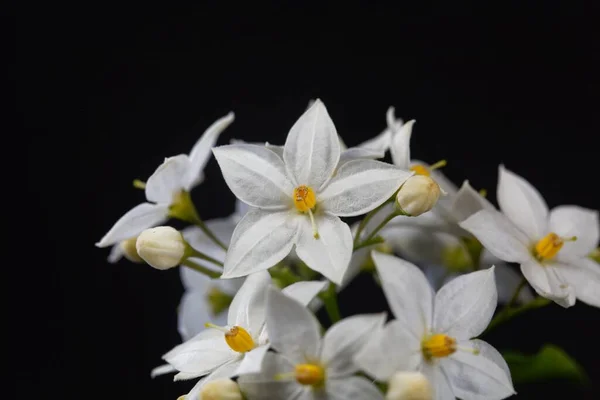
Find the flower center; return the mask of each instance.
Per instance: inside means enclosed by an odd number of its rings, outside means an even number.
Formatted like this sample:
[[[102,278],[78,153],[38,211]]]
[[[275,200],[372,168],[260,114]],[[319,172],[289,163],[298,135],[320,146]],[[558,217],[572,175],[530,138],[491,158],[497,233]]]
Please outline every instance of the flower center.
[[[419,175],[430,176],[432,170],[438,169],[442,167],[446,166],[447,163],[446,160],[440,160],[434,164],[429,167],[428,167],[421,165],[414,165],[408,169],[415,172],[416,175]]]
[[[423,354],[426,359],[430,360],[435,357],[440,358],[449,356],[457,350],[456,341],[455,339],[446,335],[442,334],[434,334],[426,337],[422,342],[422,350]]]
[[[558,236],[555,232],[551,232],[537,242],[534,247],[534,254],[537,259],[541,261],[551,259],[555,257],[563,246],[565,241],[575,241],[577,238],[574,236],[569,238],[565,238]]]
[[[310,218],[313,231],[313,235],[316,240],[319,236],[316,224],[312,210],[313,210],[316,204],[316,197],[314,191],[308,186],[304,185],[300,185],[294,189],[293,198],[295,207],[299,211],[304,213],[308,213]]]
[[[305,385],[309,385],[314,387],[319,386],[324,382],[325,378],[325,372],[324,368],[320,365],[307,363],[308,364],[300,364],[296,365],[295,370],[295,377],[298,383]]]
[[[249,351],[255,348],[255,343],[248,331],[243,328],[239,326],[234,326],[229,328],[225,327],[221,327],[211,323],[207,323],[204,325],[208,328],[216,329],[224,332],[225,341],[231,349],[235,351],[240,353],[244,353]]]
[[[316,203],[316,197],[314,191],[308,186],[304,185],[300,185],[294,189],[293,197],[295,206],[299,212],[306,212],[311,210],[315,207]]]

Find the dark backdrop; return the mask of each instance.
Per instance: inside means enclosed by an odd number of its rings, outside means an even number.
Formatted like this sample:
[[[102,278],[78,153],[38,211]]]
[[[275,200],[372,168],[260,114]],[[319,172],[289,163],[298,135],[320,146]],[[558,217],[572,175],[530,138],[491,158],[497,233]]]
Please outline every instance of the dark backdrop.
[[[48,5],[23,9],[17,20],[17,111],[28,140],[28,191],[17,200],[27,199],[26,228],[37,244],[24,253],[28,262],[18,264],[14,298],[17,319],[10,329],[22,342],[14,369],[17,392],[28,397],[37,394],[61,398],[126,399],[173,399],[184,393],[190,384],[170,382],[169,376],[151,380],[148,371],[160,363],[160,355],[179,342],[175,311],[182,291],[177,270],[163,272],[125,262],[110,266],[105,260],[108,252],[93,245],[126,210],[143,200],[143,193],[131,187],[132,178],[146,179],[165,157],[188,151],[206,126],[232,109],[237,121],[221,136],[221,145],[234,138],[282,143],[289,128],[304,110],[310,98],[320,97],[326,104],[339,132],[350,146],[375,135],[385,127],[385,110],[393,104],[399,117],[417,120],[411,144],[414,156],[432,162],[446,157],[449,162],[444,172],[458,184],[467,177],[476,188],[486,188],[494,200],[499,162],[532,181],[552,206],[569,203],[598,209],[598,133],[599,79],[598,10],[579,2],[532,2],[528,5],[444,6],[419,6],[404,2],[392,7],[314,4],[295,9],[260,9],[228,3],[196,9],[173,9],[162,6]],[[488,338],[496,347],[535,350],[544,340],[559,344],[583,364],[597,387],[600,378],[599,311],[578,302],[567,311],[553,305],[514,321]],[[213,159],[208,165],[206,182],[192,194],[204,219],[230,214],[234,202]],[[342,296],[343,312],[378,311],[386,304],[368,279],[358,281]],[[518,388],[523,399],[562,394],[583,399],[582,390],[559,382]]]

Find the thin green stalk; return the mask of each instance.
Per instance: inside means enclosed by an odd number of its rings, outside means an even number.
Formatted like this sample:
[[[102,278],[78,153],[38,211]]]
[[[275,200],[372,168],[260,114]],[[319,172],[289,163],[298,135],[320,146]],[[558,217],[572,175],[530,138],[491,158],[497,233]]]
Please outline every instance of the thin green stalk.
[[[386,217],[369,235],[364,241],[365,242],[366,242],[374,238],[381,229],[383,229],[387,223],[397,216],[402,215],[404,215],[400,212],[395,210]]]
[[[213,233],[199,217],[197,217],[197,219],[193,221],[194,224],[202,230],[205,235],[217,245],[227,252],[228,248],[228,247],[213,234]]]
[[[365,247],[376,244],[384,243],[385,241],[382,237],[378,236],[368,240],[366,240],[360,243],[353,248],[353,251],[355,251],[364,247]]]
[[[357,245],[360,239],[360,236],[367,224],[373,217],[376,214],[387,204],[391,201],[389,200],[388,200],[382,204],[371,211],[361,220],[357,229],[356,234],[354,240],[354,246],[358,246]]]
[[[185,266],[203,274],[211,278],[215,279],[220,277],[221,273],[213,271],[192,261],[188,259],[186,259],[180,264]]]
[[[224,264],[220,261],[209,256],[191,247],[188,242],[185,255],[186,257],[190,257],[199,258],[209,262],[222,268],[223,268]]]
[[[341,316],[337,300],[337,292],[334,283],[330,282],[328,289],[323,293],[320,296],[324,303],[325,308],[329,318],[332,324],[333,324],[341,320]]]

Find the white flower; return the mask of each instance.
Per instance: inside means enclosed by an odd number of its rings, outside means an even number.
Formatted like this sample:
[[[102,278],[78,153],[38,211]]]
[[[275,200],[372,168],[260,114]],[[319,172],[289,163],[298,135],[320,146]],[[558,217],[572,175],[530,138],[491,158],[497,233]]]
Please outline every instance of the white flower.
[[[151,266],[157,269],[164,270],[178,266],[184,257],[187,245],[181,233],[177,230],[169,226],[161,226],[144,230],[138,237],[136,243],[137,254]]]
[[[201,390],[199,400],[243,400],[238,384],[230,379],[226,378],[221,378],[207,383]]]
[[[386,400],[433,400],[433,391],[427,378],[421,372],[396,372],[390,379],[388,385],[388,390],[386,394]]]
[[[229,307],[226,327],[208,323],[208,328],[186,342],[177,346],[162,357],[170,367],[163,366],[153,371],[153,375],[170,372],[174,369],[179,371],[174,380],[191,379],[207,375],[198,382],[186,397],[190,399],[196,399],[204,384],[219,378],[226,378],[241,374],[257,372],[268,347],[268,337],[265,327],[265,311],[266,291],[271,283],[271,278],[265,270],[248,276]],[[285,288],[283,292],[306,304],[324,287],[324,282],[299,282]]]
[[[407,261],[389,255],[373,252],[373,258],[389,305],[396,319],[390,322],[372,338],[354,360],[368,374],[381,381],[387,381],[398,371],[419,371],[427,377],[433,387],[435,399],[452,399],[456,397],[466,400],[477,399],[503,399],[515,393],[507,365],[500,354],[486,342],[472,338],[482,333],[492,318],[497,302],[493,268],[464,275],[456,278],[444,286],[435,295],[422,271]]]
[[[550,211],[540,193],[526,180],[500,166],[497,195],[499,204],[504,215],[497,212],[481,211],[473,215],[459,225],[474,234],[486,248],[496,256],[506,261],[519,263],[523,274],[538,294],[554,301],[564,307],[571,307],[575,302],[575,298],[593,306],[600,307],[600,266],[586,256],[597,246],[599,237],[598,212],[575,206],[559,206]]]
[[[210,157],[212,148],[223,130],[233,122],[235,115],[231,112],[213,123],[203,134],[192,149],[189,155],[183,154],[168,158],[155,171],[145,184],[145,194],[147,201],[136,206],[122,216],[96,245],[98,247],[107,247],[136,236],[145,229],[152,227],[166,221],[173,212],[175,207],[184,201],[182,197],[203,180],[203,170]],[[110,259],[115,260],[116,255]]]
[[[362,348],[367,337],[375,330],[381,329],[385,319],[385,313],[370,315],[358,315],[343,320],[333,325],[321,339],[319,322],[302,304],[281,294],[277,290],[269,289],[267,307],[267,326],[272,346],[278,354],[268,353],[265,358],[262,369],[259,373],[241,376],[238,381],[243,392],[251,400],[271,399],[320,400],[332,399],[337,400],[357,399],[366,400],[376,399],[383,400],[383,396],[370,381],[362,377],[352,376],[358,369],[352,360],[353,355]]]
[[[411,177],[403,184],[396,197],[396,204],[402,212],[410,216],[418,216],[431,210],[437,202],[440,196],[441,192],[439,185],[432,179],[428,176],[422,175],[416,175]]]
[[[322,102],[318,101],[294,124],[287,137],[282,159],[274,152],[263,146],[239,144],[217,147],[213,151],[229,187],[238,198],[256,209],[249,211],[236,227],[225,262],[222,278],[233,278],[269,268],[287,256],[295,245],[297,256],[310,267],[337,284],[341,282],[351,257],[353,244],[349,226],[340,220],[339,216],[356,216],[366,213],[384,202],[397,190],[410,174],[391,165],[372,160],[354,160],[344,164],[332,179],[332,173],[338,164],[340,151],[336,130]]]

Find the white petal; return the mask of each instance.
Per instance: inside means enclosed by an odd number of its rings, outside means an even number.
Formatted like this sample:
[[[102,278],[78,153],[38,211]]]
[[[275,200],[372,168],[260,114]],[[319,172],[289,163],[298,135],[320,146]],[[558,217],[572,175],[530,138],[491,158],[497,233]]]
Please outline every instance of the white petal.
[[[432,232],[428,230],[412,226],[404,226],[397,224],[385,228],[381,231],[381,235],[395,252],[400,253],[402,257],[411,262],[416,263],[443,264],[442,255],[443,251],[450,245],[460,246],[462,245],[456,237],[448,234],[437,232]],[[452,245],[448,241],[453,240]],[[417,219],[421,217],[412,217]],[[450,239],[444,240],[446,238]]]
[[[388,127],[375,137],[363,142],[355,147],[359,148],[371,150],[382,153],[384,153],[389,149],[391,145],[392,136],[392,132]],[[399,119],[400,124],[403,122]]]
[[[124,255],[123,251],[119,243],[115,244],[111,248],[107,261],[112,264],[117,263]]]
[[[265,145],[265,147],[273,151],[274,152],[283,160],[283,156],[284,146],[274,145],[273,145],[268,142],[266,142]]]
[[[326,280],[322,282],[316,281],[303,281],[301,282],[297,282],[286,287],[282,289],[282,293],[293,299],[297,301],[304,306],[307,306],[316,295],[324,289],[327,284]]]
[[[523,277],[521,273],[508,265],[503,263],[497,263],[495,267],[496,284],[498,293],[498,302],[505,304],[509,302],[518,286],[519,286]],[[521,290],[516,303],[525,303],[534,299],[533,293],[529,287],[525,286]]]
[[[572,306],[575,302],[575,289],[567,283],[558,273],[557,268],[549,265],[544,266],[532,260],[521,264],[521,271],[527,280],[538,294],[549,299],[566,308]]]
[[[302,386],[294,380],[276,380],[275,375],[294,372],[294,365],[281,355],[273,353],[267,353],[263,361],[263,366],[260,373],[240,376],[237,381],[242,391],[248,400],[265,400],[265,393],[274,399],[288,399],[297,400],[297,398],[303,391]]]
[[[577,298],[583,302],[591,306],[600,307],[600,265],[592,260],[585,258],[580,258],[577,262],[570,265],[561,266],[561,271],[564,278],[574,287]]]
[[[243,144],[221,146],[213,148],[213,152],[221,169],[224,178],[228,186],[235,196],[249,205],[265,209],[284,209],[292,206],[292,196],[294,188],[287,176],[283,162],[275,153],[263,146]]]
[[[389,164],[373,160],[353,160],[344,164],[322,192],[318,193],[317,198],[318,204],[322,204],[327,211],[337,216],[357,216],[372,210],[389,199],[412,174]]]
[[[382,328],[386,318],[386,313],[364,315],[357,315],[343,319],[329,328],[324,337],[321,352],[321,361],[328,365],[328,376],[337,377],[350,375],[357,371],[358,367],[354,364],[353,359],[356,353],[362,349],[371,335]]]
[[[168,205],[164,204],[159,204],[141,203],[130,210],[120,218],[96,245],[98,247],[107,247],[138,235],[144,230],[159,224],[168,219]]]
[[[342,152],[339,159],[338,168],[345,163],[352,160],[361,159],[375,159],[382,158],[385,156],[384,152],[371,149],[357,147],[353,147]]]
[[[320,324],[313,314],[304,306],[298,302],[283,294],[277,289],[270,287],[267,293],[267,310],[266,319],[270,342],[272,347],[295,363],[301,363],[306,361],[306,357],[317,357],[320,343]]]
[[[296,244],[296,252],[299,258],[304,262],[312,269],[320,273],[333,282],[337,284],[341,283],[346,272],[352,255],[353,242],[349,226],[343,222],[338,217],[325,213],[321,213],[315,216],[319,237],[315,238],[310,220],[308,216],[301,215],[299,219],[299,226]]]
[[[455,400],[455,396],[449,383],[448,378],[444,372],[439,365],[432,365],[426,362],[423,362],[420,367],[420,371],[426,376],[429,381],[434,392],[434,400]]]
[[[599,217],[597,211],[575,206],[560,206],[553,209],[550,214],[550,231],[555,233],[562,237],[578,237],[575,241],[566,241],[561,249],[560,254],[565,254],[583,257],[587,256],[598,244],[600,232],[599,223]]]
[[[178,371],[174,367],[169,364],[165,364],[152,369],[152,370],[150,374],[151,378],[154,378],[158,376],[176,372]]]
[[[431,326],[433,310],[433,291],[422,271],[414,265],[397,257],[373,251],[372,256],[381,281],[382,287],[390,307],[396,318],[406,324],[407,328],[419,341]]]
[[[421,346],[420,338],[416,338],[407,328],[406,324],[398,320],[392,320],[385,327],[374,332],[362,349],[355,354],[354,361],[358,367],[369,375],[380,381],[387,381],[395,372],[415,370],[422,360],[420,348]]]
[[[486,400],[494,400],[507,398],[516,393],[513,387],[509,370],[505,361],[495,348],[480,340],[473,340],[465,343],[467,347],[479,349],[478,355],[459,350],[442,362],[442,367],[448,378],[454,394],[461,399]]]
[[[284,148],[284,159],[286,167],[291,175],[295,178],[295,185],[308,185],[317,190],[331,177],[338,163],[340,156],[340,146],[336,129],[323,103],[318,99],[295,123],[288,134]]]
[[[233,215],[229,217],[232,220],[237,224],[241,218],[243,218],[248,211],[250,210],[250,206],[243,202],[238,199],[236,199],[235,207],[235,211]]]
[[[146,181],[145,193],[147,200],[152,202],[169,204],[172,202],[174,194],[178,193],[180,190],[185,189],[184,184],[185,177],[190,167],[190,161],[187,155],[181,154],[176,156],[167,158],[165,160]]]
[[[485,198],[472,188],[466,179],[463,184],[454,197],[451,207],[451,213],[457,222],[461,222],[463,221],[480,210],[485,209],[494,211],[495,207]]]
[[[266,290],[271,284],[271,278],[268,272],[264,271],[259,271],[248,276],[238,292],[234,297],[228,311],[227,324],[231,326],[235,325],[240,326],[250,331],[251,335],[258,335],[265,321],[266,295]]]
[[[534,240],[541,238],[547,233],[547,226],[548,208],[545,201],[537,190],[526,180],[510,171],[506,170],[502,164],[499,168],[499,179],[497,191],[497,200],[502,211],[511,221],[531,239]]]
[[[189,191],[194,186],[201,180],[202,173],[211,155],[211,150],[215,145],[220,135],[234,120],[234,112],[229,112],[228,114],[216,121],[207,128],[195,144],[192,149],[189,155],[190,163],[187,174],[184,181],[185,189]]]
[[[532,258],[528,249],[528,239],[504,216],[498,212],[485,210],[481,210],[471,216],[459,224],[463,228],[471,233],[493,254],[503,260],[509,262],[524,262]]]
[[[268,345],[262,345],[244,354],[244,356],[240,364],[235,373],[235,375],[240,375],[260,372],[264,357],[269,347]]]
[[[206,376],[199,380],[189,393],[185,396],[185,400],[200,400],[200,393],[204,385],[209,382],[217,379],[228,378],[233,377],[235,372],[239,365],[240,361],[234,361],[229,363],[225,364],[218,368],[210,374]],[[177,375],[175,380],[178,380]]]
[[[403,124],[401,128],[393,133],[392,143],[390,147],[393,163],[397,166],[406,170],[408,170],[410,165],[410,140],[413,126],[416,121],[412,120],[404,124]]]
[[[383,395],[372,382],[363,377],[352,376],[341,379],[328,379],[326,384],[327,400],[347,400],[351,399],[370,400],[385,400]]]
[[[497,303],[497,293],[495,281],[494,266],[488,269],[465,274],[454,279],[442,287],[436,295],[434,306],[434,332],[443,333],[462,340],[472,338],[482,333],[489,323],[494,313]]]
[[[298,227],[297,215],[288,211],[270,212],[257,209],[253,209],[246,214],[236,227],[226,256],[222,278],[231,278],[244,276],[256,271],[265,270],[273,266],[289,254],[296,239]]]
[[[183,340],[186,341],[190,339],[207,328],[203,324],[210,322],[219,326],[223,326],[227,324],[227,313],[223,312],[216,316],[211,313],[207,301],[207,293],[204,291],[186,291],[182,297],[178,310],[178,330]]]
[[[217,368],[237,358],[238,354],[229,347],[225,341],[223,332],[211,329],[202,332],[190,340],[176,347],[163,356],[163,359],[180,371],[187,374],[192,374],[196,376],[201,376],[211,372]]]

